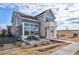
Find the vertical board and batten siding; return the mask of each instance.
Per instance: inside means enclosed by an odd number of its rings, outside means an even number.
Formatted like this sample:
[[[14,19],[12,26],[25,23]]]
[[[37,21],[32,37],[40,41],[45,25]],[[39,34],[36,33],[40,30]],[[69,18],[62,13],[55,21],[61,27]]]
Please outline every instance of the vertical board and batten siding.
[[[43,14],[37,17],[37,18],[40,22],[40,34],[41,36],[45,36],[45,32],[44,25],[45,27],[44,22],[45,22],[44,19],[44,15]]]

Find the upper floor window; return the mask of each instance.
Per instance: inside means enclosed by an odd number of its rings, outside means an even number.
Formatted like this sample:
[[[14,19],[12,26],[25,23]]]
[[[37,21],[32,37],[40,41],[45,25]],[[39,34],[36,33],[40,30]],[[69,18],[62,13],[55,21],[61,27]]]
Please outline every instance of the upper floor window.
[[[16,27],[18,25],[17,18],[16,20]]]
[[[53,21],[51,22],[55,21],[51,18],[53,17],[46,17],[46,22],[48,22]]]
[[[17,26],[19,21],[18,20],[20,19],[16,18],[15,17],[16,22],[16,26]]]
[[[22,21],[22,19],[21,19],[17,17],[18,18],[15,18],[16,23],[15,21],[17,27],[18,24],[19,25],[21,25]]]

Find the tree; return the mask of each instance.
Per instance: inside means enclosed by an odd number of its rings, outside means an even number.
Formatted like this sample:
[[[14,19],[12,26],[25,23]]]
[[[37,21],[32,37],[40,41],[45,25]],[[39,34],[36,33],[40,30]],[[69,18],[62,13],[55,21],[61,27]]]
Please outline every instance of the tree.
[[[11,30],[10,26],[8,26],[8,36],[13,36]]]
[[[5,37],[5,32],[4,28],[2,34],[1,32],[1,37]]]

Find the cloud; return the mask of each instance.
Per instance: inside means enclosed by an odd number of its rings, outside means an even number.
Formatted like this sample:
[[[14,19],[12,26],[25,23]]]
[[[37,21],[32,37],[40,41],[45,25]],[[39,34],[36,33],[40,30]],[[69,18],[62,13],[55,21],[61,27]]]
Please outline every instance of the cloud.
[[[32,4],[27,3],[29,4],[18,4],[20,5],[17,4],[19,8],[19,11],[24,13],[27,14],[35,16],[36,15],[46,10],[51,8],[56,17],[56,21],[58,26],[58,29],[66,29],[67,26],[71,26],[70,28],[73,28],[74,25],[72,23],[72,26],[68,23],[72,22],[69,20],[68,22],[68,19],[77,18],[79,17],[79,6],[78,8],[79,4],[69,3],[63,3],[65,4],[61,3],[55,3],[51,4],[47,3],[49,4],[43,4],[41,3],[35,4],[34,3]],[[77,24],[78,24],[78,23],[77,22]],[[78,27],[77,26],[77,28],[78,28]]]
[[[11,3],[4,3],[6,4],[0,3],[0,7],[3,8],[14,8],[18,5]]]
[[[69,21],[70,23],[71,21],[67,19],[73,19],[74,18],[78,20],[77,18],[79,17],[79,4],[71,3],[63,3],[65,4],[61,3],[45,3],[47,4],[43,3],[29,3],[25,4],[21,3],[23,4],[0,4],[0,7],[3,8],[8,8],[6,7],[11,8],[15,8],[17,6],[18,7],[18,11],[26,14],[34,16],[46,10],[51,8],[56,17],[56,21],[58,26],[58,28],[66,29],[67,24],[68,25],[71,26],[71,25],[69,25]],[[72,28],[74,25],[72,24]],[[75,21],[75,20],[74,19],[74,21]],[[77,22],[77,24],[78,24],[78,23]],[[77,26],[77,28],[78,28],[78,27]]]
[[[27,4],[18,4],[20,5],[17,4],[19,8],[19,11],[27,14],[33,14],[31,13],[36,12],[38,14],[46,10],[52,8],[50,9],[54,8],[52,9],[56,9],[51,6],[54,6],[54,4],[44,4],[40,3],[36,4],[37,3],[33,4],[29,4],[31,3]],[[57,8],[57,10],[58,10],[58,9]]]
[[[0,8],[6,8],[6,5],[4,4],[0,4]]]
[[[0,31],[2,29],[6,29],[6,25],[2,24],[0,24]]]

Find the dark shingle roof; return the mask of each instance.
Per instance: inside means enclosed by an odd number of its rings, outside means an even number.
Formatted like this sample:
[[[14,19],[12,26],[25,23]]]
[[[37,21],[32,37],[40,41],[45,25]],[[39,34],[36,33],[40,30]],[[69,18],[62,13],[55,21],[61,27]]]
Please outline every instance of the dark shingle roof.
[[[29,18],[37,20],[38,19],[32,16],[21,13],[15,11],[13,12],[19,14],[19,16],[23,17],[27,18],[25,17]]]
[[[36,17],[40,16],[41,15],[50,10],[52,13],[51,9],[49,9],[35,16]],[[55,19],[54,13],[53,15],[54,19]]]
[[[45,11],[33,17],[33,16],[28,15],[21,13],[14,11],[13,14],[15,13],[22,17],[27,18],[33,19],[37,20],[37,16],[39,16],[43,14],[49,10],[52,10],[50,9],[49,9]],[[55,18],[54,14],[53,17]]]

